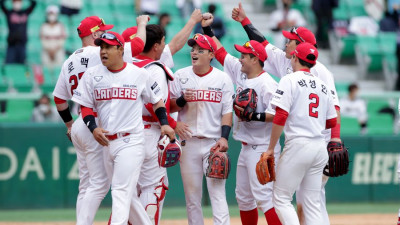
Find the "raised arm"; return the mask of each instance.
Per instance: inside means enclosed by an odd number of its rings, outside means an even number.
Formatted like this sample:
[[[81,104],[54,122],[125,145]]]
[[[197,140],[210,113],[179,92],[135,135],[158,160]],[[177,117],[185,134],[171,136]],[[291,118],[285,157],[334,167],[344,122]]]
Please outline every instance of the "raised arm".
[[[261,43],[267,41],[265,37],[252,25],[250,21],[246,15],[241,3],[239,3],[239,7],[237,8],[233,8],[232,13],[232,19],[234,19],[236,21],[241,23],[247,34],[250,40],[255,40]]]
[[[189,37],[196,24],[202,20],[202,16],[201,11],[200,9],[195,9],[192,14],[190,18],[183,28],[182,27],[181,31],[176,34],[168,44],[169,47],[172,55],[173,55],[181,49],[182,49]]]
[[[7,15],[9,12],[9,11],[5,6],[5,0],[0,0],[0,3],[1,9],[4,13],[5,14]]]
[[[26,11],[28,14],[32,13],[32,12],[36,6],[37,2],[34,0],[30,0],[30,4],[29,8],[26,9]]]

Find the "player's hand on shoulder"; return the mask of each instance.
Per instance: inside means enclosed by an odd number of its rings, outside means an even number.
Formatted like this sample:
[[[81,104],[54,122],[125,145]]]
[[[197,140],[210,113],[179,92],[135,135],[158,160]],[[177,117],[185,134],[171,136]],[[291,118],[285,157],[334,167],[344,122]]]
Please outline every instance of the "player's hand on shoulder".
[[[161,133],[162,137],[164,135],[168,135],[171,141],[175,140],[176,136],[175,138],[175,133],[174,129],[173,129],[168,125],[162,125],[161,128]]]
[[[100,127],[98,127],[93,130],[93,135],[95,139],[100,145],[104,146],[108,146],[109,144],[109,142],[106,136],[104,135],[109,132]]]
[[[214,149],[218,149],[221,152],[226,152],[228,149],[228,141],[226,139],[221,137],[217,142],[212,148]]]
[[[211,25],[213,22],[213,16],[212,14],[207,12],[208,13],[204,13],[202,16],[201,25],[203,27],[211,26]]]
[[[201,22],[203,18],[202,14],[200,9],[195,9],[192,13],[190,19],[194,21],[196,23]]]
[[[186,140],[191,138],[192,136],[192,132],[189,127],[188,125],[183,122],[179,121],[177,121],[177,124],[175,128],[175,132],[180,138],[180,140]]]
[[[142,24],[144,25],[148,25],[147,24],[150,19],[151,18],[147,15],[141,15],[136,18],[136,22],[138,26]]]

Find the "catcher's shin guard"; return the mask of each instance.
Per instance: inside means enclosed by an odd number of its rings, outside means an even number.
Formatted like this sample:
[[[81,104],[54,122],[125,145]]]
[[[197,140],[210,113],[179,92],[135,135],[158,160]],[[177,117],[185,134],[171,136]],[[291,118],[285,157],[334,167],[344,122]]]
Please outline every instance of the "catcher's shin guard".
[[[159,223],[161,209],[160,209],[162,201],[164,200],[166,193],[168,189],[167,185],[164,182],[164,176],[159,182],[153,191],[153,193],[149,193],[143,192],[140,194],[151,194],[155,196],[155,201],[155,202],[148,203],[145,207],[145,209],[149,217],[153,224],[158,225],[158,221]],[[153,199],[154,199],[154,198],[150,197]]]

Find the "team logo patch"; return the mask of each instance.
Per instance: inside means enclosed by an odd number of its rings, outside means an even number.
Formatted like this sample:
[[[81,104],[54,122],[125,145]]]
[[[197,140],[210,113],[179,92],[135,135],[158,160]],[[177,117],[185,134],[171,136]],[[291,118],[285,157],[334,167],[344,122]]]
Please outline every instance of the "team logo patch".
[[[253,150],[255,150],[257,147],[257,145],[252,145]]]
[[[284,91],[277,89],[276,92],[277,94],[282,95],[283,95]]]
[[[246,75],[243,73],[241,73],[241,79],[244,80],[246,79]]]
[[[125,138],[122,140],[126,143],[129,143],[130,139],[131,138]]]
[[[102,76],[95,76],[94,79],[98,82],[104,77]]]
[[[154,90],[158,85],[158,83],[157,82],[153,82],[155,83],[151,86],[151,90]]]
[[[186,84],[188,80],[188,78],[180,78],[180,82],[183,84]]]

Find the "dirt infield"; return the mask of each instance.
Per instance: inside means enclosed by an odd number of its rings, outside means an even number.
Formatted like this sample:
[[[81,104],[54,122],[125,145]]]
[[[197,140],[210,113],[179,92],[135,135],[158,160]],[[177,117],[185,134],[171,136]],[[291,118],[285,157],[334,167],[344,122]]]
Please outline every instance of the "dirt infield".
[[[397,214],[356,214],[346,215],[338,214],[330,216],[331,221],[331,225],[391,225],[396,224],[397,220]],[[45,222],[47,223],[39,222],[34,222],[36,223],[28,222],[0,222],[0,225],[74,225],[74,222]],[[186,225],[188,221],[184,220],[163,220],[159,225]],[[231,218],[231,225],[241,225],[240,218]],[[258,225],[267,225],[264,218],[260,217]],[[212,219],[206,219],[205,222],[206,225],[212,225]],[[93,225],[104,225],[108,223],[105,221],[103,222],[97,222]]]

